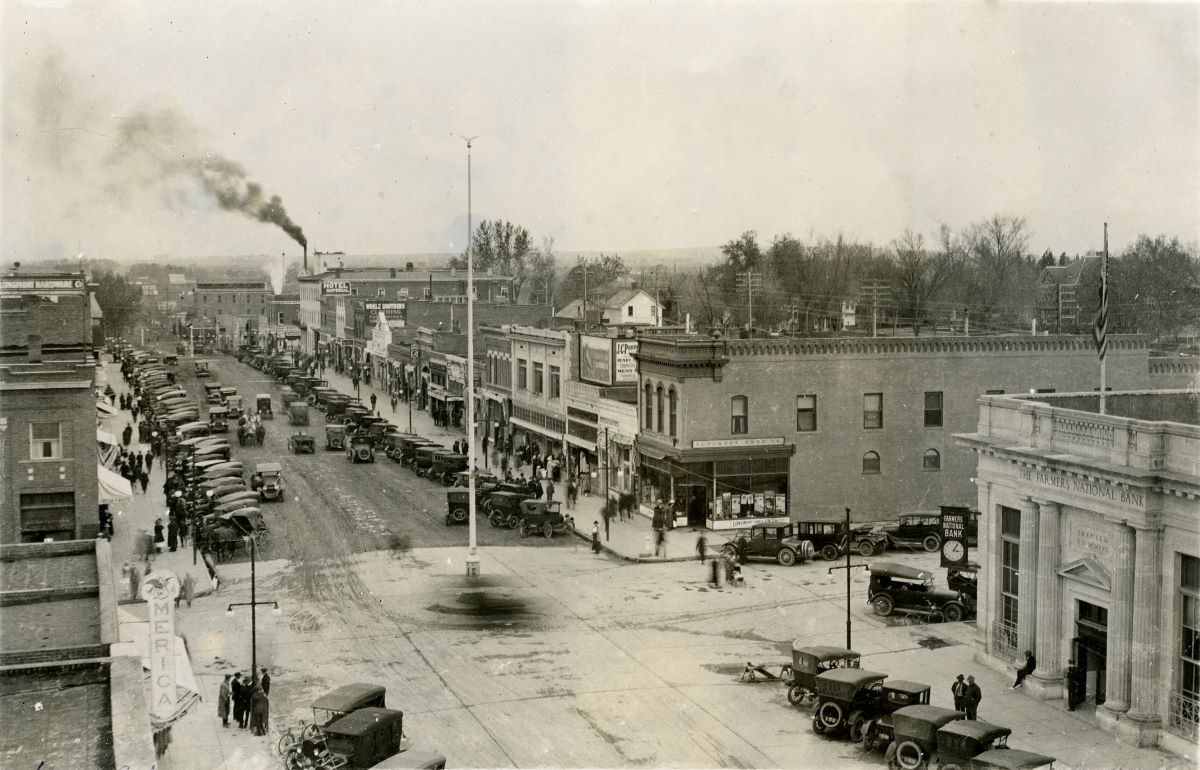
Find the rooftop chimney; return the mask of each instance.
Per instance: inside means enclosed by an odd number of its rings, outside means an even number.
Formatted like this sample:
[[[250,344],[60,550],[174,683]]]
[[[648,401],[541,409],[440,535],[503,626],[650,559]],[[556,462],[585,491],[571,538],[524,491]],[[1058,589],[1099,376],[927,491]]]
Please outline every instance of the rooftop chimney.
[[[391,268],[389,271],[389,276],[392,278],[396,278],[397,274],[397,270],[395,268]]]
[[[408,272],[412,272],[414,269],[414,264],[411,262],[407,262],[405,267],[405,271]]]

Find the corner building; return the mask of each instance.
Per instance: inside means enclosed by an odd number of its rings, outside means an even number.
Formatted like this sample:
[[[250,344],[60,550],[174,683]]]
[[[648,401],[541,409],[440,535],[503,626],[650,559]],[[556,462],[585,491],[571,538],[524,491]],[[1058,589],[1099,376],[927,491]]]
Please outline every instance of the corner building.
[[[1068,699],[1121,740],[1141,746],[1155,745],[1194,758],[1200,726],[1200,390],[1112,392],[1101,415],[1097,393],[980,398],[976,430],[955,438],[978,462],[977,499],[980,512],[977,659],[1001,669],[1022,663],[1025,649],[1035,652],[1037,668],[1026,682],[1025,692],[1044,699]]]
[[[643,335],[637,355],[639,379],[639,500],[645,513],[656,501],[672,502],[676,520],[717,529],[749,526],[753,523],[809,519],[840,519],[848,506],[855,520],[885,520],[907,511],[934,510],[941,504],[971,504],[975,498],[973,458],[954,449],[952,434],[974,430],[977,414],[976,398],[984,394],[1090,390],[1098,384],[1099,367],[1090,336],[1012,336],[889,338],[719,339]],[[1144,337],[1109,335],[1108,384],[1115,389],[1143,389],[1150,385],[1148,348]]]

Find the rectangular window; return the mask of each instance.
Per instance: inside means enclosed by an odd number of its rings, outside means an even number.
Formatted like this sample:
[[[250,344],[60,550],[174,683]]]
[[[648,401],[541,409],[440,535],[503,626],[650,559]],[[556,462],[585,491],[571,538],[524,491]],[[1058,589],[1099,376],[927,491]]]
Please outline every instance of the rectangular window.
[[[432,289],[428,287],[423,287],[423,299],[427,300],[431,299],[432,295]]]
[[[985,391],[985,395],[1003,395],[1006,391],[1002,389],[991,389]]]
[[[817,426],[817,422],[816,405],[817,399],[816,395],[801,395],[796,397],[796,430],[802,432],[811,432],[816,430]]]
[[[524,390],[528,389],[528,379],[527,360],[519,358],[517,362],[518,364],[518,369],[517,384],[518,388]]]
[[[33,423],[30,427],[31,442],[30,459],[62,459],[61,423]]]
[[[551,398],[560,398],[561,380],[560,367],[551,365],[549,369],[550,373],[550,377],[549,394]]]
[[[865,393],[863,399],[863,425],[864,429],[882,429],[883,417],[882,413],[883,405],[883,398],[882,393]]]
[[[632,317],[634,312],[634,309],[632,305],[627,306],[627,315],[628,317]]]
[[[1000,582],[1001,595],[1000,622],[1014,629],[1017,625],[1019,597],[1020,530],[1021,514],[1019,510],[1001,506],[1001,528],[1002,552]]]
[[[378,288],[377,291],[377,296],[382,298],[386,296],[386,289],[384,288]]]
[[[1200,558],[1186,555],[1180,555],[1180,591],[1181,595],[1180,618],[1180,671],[1179,693],[1191,703],[1191,707],[1173,711],[1172,716],[1186,720],[1189,715],[1194,736],[1200,711],[1197,707],[1200,702]],[[1188,727],[1181,724],[1182,729]]]
[[[937,392],[924,392],[924,427],[943,427],[943,393],[939,391]]]
[[[741,396],[733,398],[731,402],[731,434],[744,434],[748,433],[748,398]]]
[[[532,369],[532,392],[536,394],[540,394],[544,391],[543,378],[543,364],[540,362],[533,362]]]

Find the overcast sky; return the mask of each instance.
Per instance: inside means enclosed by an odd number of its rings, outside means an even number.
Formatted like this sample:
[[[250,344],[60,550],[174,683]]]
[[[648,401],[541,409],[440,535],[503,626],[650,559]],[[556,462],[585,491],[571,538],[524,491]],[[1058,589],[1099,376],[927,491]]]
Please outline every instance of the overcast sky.
[[[753,228],[765,242],[778,233],[847,235],[885,244],[908,227],[932,234],[941,221],[957,227],[996,213],[1028,217],[1032,249],[1079,252],[1099,246],[1105,219],[1117,249],[1141,232],[1200,239],[1200,4],[885,4],[753,2],[247,2],[243,0],[91,2],[0,0],[4,105],[2,231],[4,261],[63,256],[125,257],[300,252],[283,230],[225,210],[167,159],[206,153],[235,161],[282,204],[316,249],[368,253],[460,251],[466,241],[466,156],[460,134],[474,135],[474,217],[511,219],[564,250],[628,250],[717,245]],[[171,123],[167,132],[131,153],[120,144],[130,120],[144,113]]]

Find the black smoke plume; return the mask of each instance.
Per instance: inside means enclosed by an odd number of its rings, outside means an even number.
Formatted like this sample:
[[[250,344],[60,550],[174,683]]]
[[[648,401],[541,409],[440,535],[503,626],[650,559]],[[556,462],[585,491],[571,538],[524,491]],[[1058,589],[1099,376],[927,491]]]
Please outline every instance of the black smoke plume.
[[[288,215],[279,196],[265,196],[261,185],[248,179],[248,174],[241,165],[204,147],[195,128],[175,112],[168,110],[138,112],[121,120],[118,131],[117,144],[107,160],[110,165],[138,169],[136,184],[146,186],[184,181],[194,183],[224,210],[241,213],[262,222],[276,225],[301,246],[307,246],[307,240],[301,228]],[[111,191],[121,195],[120,186],[112,186]],[[127,173],[125,183],[133,182]]]

